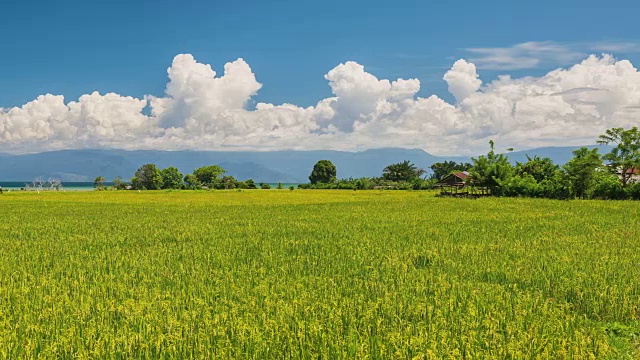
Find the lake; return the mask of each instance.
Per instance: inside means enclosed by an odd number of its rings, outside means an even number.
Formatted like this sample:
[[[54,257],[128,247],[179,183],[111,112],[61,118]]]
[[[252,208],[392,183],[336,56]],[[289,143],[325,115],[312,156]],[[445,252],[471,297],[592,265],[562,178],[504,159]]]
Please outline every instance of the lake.
[[[94,191],[94,182],[62,182],[62,188],[58,191]],[[5,191],[8,190],[14,191],[17,190],[26,189],[27,185],[33,183],[30,181],[22,181],[6,182],[0,181],[0,185]],[[283,188],[287,189],[292,185],[297,188],[297,184],[283,184]],[[277,187],[277,183],[269,183],[273,190]],[[110,182],[105,182],[104,185],[109,186],[113,184]]]

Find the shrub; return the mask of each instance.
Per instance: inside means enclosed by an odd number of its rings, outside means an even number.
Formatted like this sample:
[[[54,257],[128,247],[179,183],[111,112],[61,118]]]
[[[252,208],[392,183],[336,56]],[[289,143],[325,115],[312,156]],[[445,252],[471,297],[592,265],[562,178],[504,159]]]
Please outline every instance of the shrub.
[[[629,198],[633,200],[640,200],[640,182],[632,182],[628,184],[624,190],[627,198]]]
[[[540,196],[539,186],[535,179],[532,175],[524,173],[526,174],[513,176],[504,181],[499,183],[500,187],[495,190],[501,195],[511,197],[536,197]]]
[[[591,197],[597,199],[623,199],[627,197],[625,192],[619,179],[616,175],[609,173],[600,173],[596,175],[595,182],[592,192]]]

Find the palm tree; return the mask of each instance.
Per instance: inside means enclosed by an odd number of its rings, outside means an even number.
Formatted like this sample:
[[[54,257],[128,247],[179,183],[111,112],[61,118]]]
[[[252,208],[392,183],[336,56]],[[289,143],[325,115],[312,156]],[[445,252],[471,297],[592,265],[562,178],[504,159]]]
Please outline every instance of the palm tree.
[[[383,178],[387,180],[399,182],[400,181],[410,181],[419,177],[426,172],[422,169],[418,168],[408,160],[396,164],[392,164],[383,169]]]

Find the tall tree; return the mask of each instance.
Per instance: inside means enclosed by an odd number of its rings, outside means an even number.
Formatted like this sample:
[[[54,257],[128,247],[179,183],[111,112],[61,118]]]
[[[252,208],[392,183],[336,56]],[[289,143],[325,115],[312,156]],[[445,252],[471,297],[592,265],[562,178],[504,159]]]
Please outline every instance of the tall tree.
[[[585,147],[573,151],[574,157],[563,167],[571,185],[573,196],[580,198],[587,198],[593,185],[597,170],[602,164],[601,156],[596,148],[590,150]]]
[[[399,182],[402,181],[408,182],[416,179],[423,175],[425,171],[415,166],[414,164],[407,160],[403,161],[404,162],[389,165],[383,169],[383,178],[386,180]]]
[[[131,179],[132,187],[136,189],[156,190],[161,188],[163,183],[161,172],[156,166],[155,164],[145,164],[140,167],[136,172],[134,177]]]
[[[227,171],[218,165],[209,165],[211,166],[206,166],[196,169],[193,173],[201,185],[202,184],[206,185],[212,189],[216,183],[219,182],[219,177]]]
[[[609,153],[604,155],[603,159],[609,162],[610,167],[612,171],[620,173],[620,178],[623,187],[626,187],[629,181],[633,177],[635,169],[640,169],[640,132],[636,126],[628,130],[621,128],[614,128],[606,130],[605,134],[601,135],[596,143],[604,145],[615,144],[616,146]]]
[[[162,180],[162,189],[179,189],[182,185],[183,181],[182,178],[183,176],[176,167],[169,167],[161,170]]]
[[[327,160],[320,160],[315,164],[313,169],[309,177],[309,179],[312,184],[323,183],[331,183],[336,181],[337,174],[337,170],[335,166],[331,161]]]
[[[470,173],[470,177],[473,184],[480,186],[487,187],[494,193],[499,189],[501,182],[507,181],[513,172],[513,168],[506,155],[495,153],[494,142],[489,140],[490,150],[486,156],[480,156],[477,158],[472,158],[473,162],[473,167]]]
[[[106,180],[103,176],[99,176],[94,179],[94,188],[98,189],[102,189],[104,188],[104,184]]]

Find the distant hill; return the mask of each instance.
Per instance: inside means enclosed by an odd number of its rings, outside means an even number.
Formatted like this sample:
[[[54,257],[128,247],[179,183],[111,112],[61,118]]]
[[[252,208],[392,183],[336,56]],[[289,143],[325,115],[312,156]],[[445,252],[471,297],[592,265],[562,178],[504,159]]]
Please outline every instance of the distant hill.
[[[435,156],[419,149],[382,148],[355,152],[333,151],[296,151],[250,152],[192,151],[122,150],[65,150],[23,155],[13,155],[0,153],[0,181],[30,181],[37,177],[55,177],[65,181],[91,181],[98,176],[103,176],[110,180],[118,176],[127,179],[131,178],[138,167],[143,164],[154,163],[161,168],[175,166],[182,172],[186,174],[201,166],[217,164],[228,170],[228,174],[242,180],[251,178],[258,182],[276,183],[274,182],[297,183],[306,182],[314,165],[318,160],[327,159],[336,164],[339,178],[380,176],[385,166],[408,159],[420,168],[428,169],[432,163],[448,160],[460,162],[471,162],[470,157],[447,157]],[[534,156],[549,157],[556,163],[564,164],[572,157],[571,152],[577,147],[548,147],[509,153],[509,158],[513,161],[526,161],[526,155]]]

